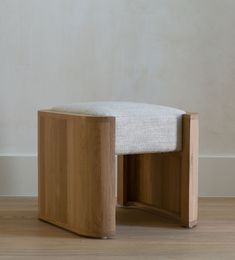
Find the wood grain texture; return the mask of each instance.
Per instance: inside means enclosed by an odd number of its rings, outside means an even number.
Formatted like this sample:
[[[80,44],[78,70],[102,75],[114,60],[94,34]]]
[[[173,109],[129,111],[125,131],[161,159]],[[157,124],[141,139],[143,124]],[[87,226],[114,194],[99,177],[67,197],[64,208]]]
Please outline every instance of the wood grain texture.
[[[182,134],[183,138],[182,151],[175,152],[146,154],[124,155],[119,156],[118,170],[119,178],[118,191],[119,205],[130,206],[146,210],[172,218],[177,219],[184,227],[194,227],[197,223],[198,181],[198,118],[197,114],[187,114],[183,116],[183,130]]]
[[[188,114],[183,116],[183,138],[182,161],[181,186],[181,221],[182,225],[191,228],[197,224],[198,214],[198,157],[199,135],[199,131],[198,114]]]
[[[169,219],[160,217],[141,210],[126,208],[117,208],[117,229],[115,239],[104,240],[88,239],[77,235],[62,229],[38,220],[37,198],[5,198],[0,198],[0,259],[21,260],[92,260],[96,259],[101,260],[139,260],[146,259],[150,260],[163,259],[190,260],[200,259],[201,260],[208,260],[235,259],[235,198],[207,198],[199,199],[199,208],[200,224],[194,229],[184,229],[179,227],[177,222]]]
[[[122,168],[125,172],[121,174],[126,175],[126,185],[124,186],[125,190],[123,191],[119,188],[119,192],[126,192],[126,201],[124,205],[132,206],[155,212],[159,214],[164,214],[165,216],[172,217],[179,220],[180,216],[180,184],[181,162],[181,153],[179,152],[171,153],[159,153],[149,154],[125,155],[121,163],[126,164]]]
[[[114,173],[115,157],[114,151],[115,131],[115,119],[111,117],[97,117],[41,111],[38,115],[39,121],[38,125],[39,129],[38,157],[39,173],[39,218],[65,228],[82,235],[96,237],[108,237],[114,235],[115,231],[115,177]]]

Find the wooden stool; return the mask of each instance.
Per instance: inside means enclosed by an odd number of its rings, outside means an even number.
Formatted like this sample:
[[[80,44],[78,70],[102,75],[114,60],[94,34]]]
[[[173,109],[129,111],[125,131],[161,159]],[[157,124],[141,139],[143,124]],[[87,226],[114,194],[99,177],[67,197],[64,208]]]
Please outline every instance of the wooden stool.
[[[187,114],[180,110],[167,107],[145,104],[125,102],[95,102],[91,103],[81,103],[54,108],[46,111],[38,111],[38,155],[39,189],[39,219],[46,221],[81,235],[101,238],[114,236],[115,232],[115,216],[117,200],[119,205],[141,208],[176,219],[183,226],[191,228],[197,224],[198,208],[198,114]],[[117,199],[115,193],[115,153],[118,158]]]

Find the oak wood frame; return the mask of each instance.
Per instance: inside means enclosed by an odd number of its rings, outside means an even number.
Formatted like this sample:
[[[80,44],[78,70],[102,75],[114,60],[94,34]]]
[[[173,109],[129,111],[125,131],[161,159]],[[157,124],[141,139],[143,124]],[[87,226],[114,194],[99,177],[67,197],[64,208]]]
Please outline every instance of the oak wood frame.
[[[115,118],[83,115],[48,111],[38,111],[38,145],[39,203],[39,219],[46,221],[81,235],[100,238],[111,237],[115,234],[115,209],[116,205],[115,192]],[[191,227],[197,225],[198,181],[198,114],[185,114],[183,118],[183,140],[182,151],[177,152],[127,155],[118,155],[118,201],[120,205],[140,208],[176,219],[184,226]]]

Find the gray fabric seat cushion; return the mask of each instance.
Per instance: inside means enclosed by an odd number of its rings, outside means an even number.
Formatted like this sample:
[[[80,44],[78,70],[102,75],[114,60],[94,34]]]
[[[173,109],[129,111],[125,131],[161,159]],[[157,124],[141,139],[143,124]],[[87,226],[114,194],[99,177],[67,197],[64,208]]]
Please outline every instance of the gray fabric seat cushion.
[[[77,103],[58,106],[52,108],[51,110],[61,112],[66,112],[89,115],[100,116],[111,116],[116,118],[116,133],[115,150],[116,154],[129,154],[136,153],[159,152],[177,151],[181,149],[182,137],[182,115],[186,113],[181,110],[169,107],[150,104],[130,102],[88,102],[84,103]]]

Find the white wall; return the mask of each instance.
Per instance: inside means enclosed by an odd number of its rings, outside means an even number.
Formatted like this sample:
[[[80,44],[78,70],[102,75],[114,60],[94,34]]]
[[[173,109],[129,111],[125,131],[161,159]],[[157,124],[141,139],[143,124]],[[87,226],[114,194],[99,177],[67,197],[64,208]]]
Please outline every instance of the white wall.
[[[228,185],[235,182],[235,29],[235,0],[229,0],[70,0],[0,0],[0,156],[0,183],[13,181],[24,182],[24,187],[20,190],[15,185],[12,189],[0,184],[0,194],[31,194],[36,191],[36,164],[33,156],[36,152],[36,110],[57,104],[80,101],[101,100],[130,100],[169,105],[200,113],[200,153],[202,157],[200,171],[201,195],[235,195],[235,188]],[[23,161],[25,154],[30,162],[26,164],[32,175],[28,178],[28,174],[21,162],[17,161],[20,157]],[[6,164],[12,165],[19,162],[19,167],[14,168],[14,173]]]

